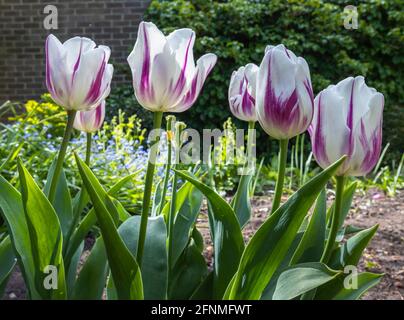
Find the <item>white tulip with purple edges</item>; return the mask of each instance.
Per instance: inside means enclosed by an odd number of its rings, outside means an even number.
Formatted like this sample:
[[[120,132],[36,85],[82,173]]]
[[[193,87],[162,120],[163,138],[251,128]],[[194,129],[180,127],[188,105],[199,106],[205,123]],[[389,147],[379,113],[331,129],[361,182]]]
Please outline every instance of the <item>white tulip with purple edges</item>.
[[[144,108],[154,112],[183,112],[190,108],[196,100],[208,75],[214,66],[217,59],[216,55],[209,53],[202,56],[195,65],[193,54],[193,47],[195,40],[195,31],[186,28],[175,30],[166,37],[152,22],[141,22],[139,26],[137,40],[133,50],[127,59],[132,71],[134,89],[137,100]]]
[[[272,137],[280,140],[285,139],[289,139],[307,130],[313,115],[313,94],[309,69],[307,62],[301,57],[297,57],[293,52],[289,50],[282,44],[275,46],[267,46],[264,57],[259,68],[257,83],[256,102],[258,118],[260,124],[266,133]]]
[[[100,129],[103,123],[105,116],[105,99],[96,108],[89,111],[81,111],[77,113],[74,122],[73,127],[77,130],[84,131],[82,132],[92,133]]]
[[[166,37],[152,22],[141,22],[138,29],[138,36],[134,47],[127,59],[132,71],[133,83],[135,95],[140,105],[154,113],[153,129],[160,129],[163,112],[179,113],[187,110],[194,104],[200,93],[207,77],[217,61],[216,55],[209,53],[202,56],[195,65],[193,54],[193,47],[195,40],[195,32],[187,28],[175,30]],[[153,162],[156,158],[157,148],[151,148],[146,174],[137,255],[137,261],[141,266],[146,234],[147,220],[150,204],[154,170],[155,166]],[[153,146],[158,140],[157,135],[152,143]]]
[[[281,201],[287,157],[288,140],[306,131],[310,124],[313,116],[314,109],[313,102],[314,98],[309,68],[307,62],[301,57],[297,57],[293,52],[289,50],[282,44],[275,46],[267,46],[264,57],[259,68],[257,80],[256,105],[258,120],[261,126],[267,134],[274,138],[279,140],[280,147],[279,151],[278,170],[278,178],[276,184],[275,193],[271,213],[275,212],[280,205]]]
[[[257,122],[257,117],[255,108],[256,94],[256,86],[258,70],[259,68],[254,64],[251,63],[241,67],[237,71],[233,71],[230,82],[228,94],[229,105],[232,113],[235,117],[243,121],[252,122],[250,121]]]
[[[46,57],[46,86],[53,100],[58,104],[67,110],[88,111],[95,107],[110,94],[110,85],[113,73],[113,66],[108,63],[110,55],[110,51],[109,47],[100,45],[97,48],[95,43],[90,39],[83,37],[74,37],[62,43],[52,34],[47,37],[45,49]]]
[[[311,138],[313,153],[318,164],[323,168],[328,166],[344,155],[347,155],[347,159],[338,171],[337,175],[354,176],[363,176],[370,172],[378,161],[380,155],[382,139],[382,116],[384,104],[384,96],[373,88],[367,86],[363,76],[350,77],[343,80],[336,85],[331,85],[319,93],[315,99],[315,108],[313,120],[309,130]]]

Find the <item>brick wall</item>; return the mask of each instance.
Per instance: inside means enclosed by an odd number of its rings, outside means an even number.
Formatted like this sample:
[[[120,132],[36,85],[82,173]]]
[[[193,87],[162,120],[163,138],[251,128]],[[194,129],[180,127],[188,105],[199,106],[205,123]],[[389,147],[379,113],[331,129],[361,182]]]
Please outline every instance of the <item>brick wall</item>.
[[[77,35],[89,37],[99,44],[110,46],[112,52],[110,62],[115,65],[113,84],[129,81],[122,68],[127,68],[126,59],[135,42],[138,24],[142,19],[143,14],[150,1],[144,0],[0,0],[0,104],[6,100],[16,100],[23,101],[29,98],[37,98],[41,93],[46,92],[45,82],[44,47],[46,37],[50,32],[54,34],[63,42],[69,38]],[[45,30],[43,22],[47,14],[43,13],[45,5],[54,5],[58,10],[58,30]]]

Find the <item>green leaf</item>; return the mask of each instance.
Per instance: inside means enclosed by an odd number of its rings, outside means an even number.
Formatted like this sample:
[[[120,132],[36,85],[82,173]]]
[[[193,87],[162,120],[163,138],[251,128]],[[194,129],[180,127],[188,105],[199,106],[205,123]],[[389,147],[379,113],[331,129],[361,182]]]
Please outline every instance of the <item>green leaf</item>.
[[[275,291],[278,280],[281,274],[290,267],[291,261],[292,258],[303,236],[303,232],[299,231],[296,236],[289,248],[281,263],[276,270],[268,284],[264,290],[262,294],[260,299],[263,300],[273,300],[273,296]]]
[[[64,259],[65,265],[66,275],[67,295],[68,299],[71,299],[76,281],[77,274],[78,270],[78,266],[80,262],[81,255],[84,247],[84,242],[82,242],[76,251],[71,260],[69,265],[67,266],[65,261]]]
[[[35,272],[35,266],[32,254],[31,242],[30,240],[27,223],[25,216],[20,193],[0,175],[0,206],[1,208],[0,213],[2,213],[8,228],[9,234],[15,251],[19,266],[21,270],[28,288],[30,299],[40,299],[40,295],[36,291],[34,278]]]
[[[232,206],[237,217],[239,223],[242,228],[244,227],[246,223],[250,220],[251,214],[250,188],[252,179],[252,175],[242,175],[235,195],[232,201]]]
[[[1,290],[1,288],[5,289],[5,287],[8,281],[10,275],[16,263],[16,259],[14,253],[11,240],[9,236],[8,236],[1,242],[0,243],[0,300],[3,294],[3,290]]]
[[[21,142],[21,143],[12,149],[8,156],[5,160],[0,166],[0,172],[10,163],[14,161],[18,156],[18,155],[25,143],[26,142]]]
[[[342,274],[332,281],[318,288],[316,293],[315,300],[354,300],[358,299],[372,287],[379,283],[383,275],[366,272],[357,275],[357,283],[355,284],[354,278],[350,278],[354,281],[352,282],[348,280],[350,279],[345,277],[349,276],[354,277],[356,276],[353,274]],[[350,286],[347,288],[345,288],[344,283],[344,279]]]
[[[176,171],[178,175],[190,182],[202,192],[208,199],[212,210],[212,214],[214,229],[214,237],[213,242],[215,251],[214,260],[215,277],[214,280],[214,292],[217,299],[222,298],[229,282],[237,269],[244,246],[244,242],[238,221],[234,212],[230,205],[212,189],[191,176],[185,171]]]
[[[172,257],[172,268],[187,245],[202,204],[203,196],[201,192],[196,188],[190,184],[191,188],[188,189],[189,191],[186,198],[175,217],[173,229],[173,241],[172,248],[173,246]]]
[[[304,263],[293,266],[284,271],[279,277],[273,298],[275,300],[289,300],[297,297],[302,294],[318,287],[334,279],[341,273],[339,272],[328,268],[325,264],[317,262],[312,263]]]
[[[91,208],[80,223],[77,228],[73,233],[68,244],[67,245],[67,249],[64,258],[66,266],[69,263],[77,249],[84,239],[90,230],[97,221],[96,214],[95,216],[94,208]],[[120,191],[122,187],[137,175],[141,171],[136,171],[136,172],[125,177],[121,179],[115,184],[112,186],[108,192],[108,195],[114,196]],[[114,204],[118,206],[117,207],[118,214],[122,221],[126,220],[130,216],[123,207],[118,201],[114,200]],[[75,215],[81,213],[84,208],[83,206],[77,205],[81,207],[75,210]],[[80,202],[79,198],[75,198],[75,203]],[[86,200],[88,196],[87,192],[84,192]],[[83,202],[87,203],[88,199]]]
[[[61,229],[62,229],[63,239],[66,239],[66,237],[73,221],[73,211],[72,202],[64,171],[62,170],[57,184],[55,197],[52,205],[57,214]],[[56,159],[52,164],[49,170],[47,181],[44,188],[44,194],[48,197],[51,182],[52,180],[56,163]]]
[[[171,299],[179,299],[177,300],[189,299],[202,283],[208,272],[206,263],[203,256],[192,240],[190,245],[185,249],[182,255],[178,260],[176,265],[172,271],[172,275],[170,280],[168,298]]]
[[[374,235],[378,228],[378,224],[372,227],[359,232],[347,240],[341,247],[334,251],[331,257],[329,264],[332,268],[339,269],[343,269],[344,266],[351,265],[356,266],[361,258],[363,251],[366,247]]]
[[[259,299],[263,291],[269,282],[285,256],[296,235],[303,220],[316,198],[318,194],[324,187],[327,182],[334,174],[345,158],[345,156],[322,172],[308,182],[289,198],[287,202],[278,209],[265,221],[252,238],[244,251],[230,295],[230,299]]]
[[[18,165],[21,187],[22,201],[28,228],[28,232],[31,243],[32,254],[35,267],[35,285],[38,292],[43,299],[65,299],[67,295],[65,279],[64,266],[62,254],[63,237],[58,217],[54,209],[44,194],[35,182],[20,160],[19,159]],[[57,268],[57,289],[45,289],[44,284],[48,275],[44,270],[51,265]]]
[[[167,299],[168,273],[166,239],[166,227],[163,216],[160,215],[155,217],[149,217],[146,231],[145,248],[142,263],[142,276],[144,291],[144,295],[145,299]],[[119,228],[119,233],[126,245],[134,256],[136,257],[139,234],[140,222],[141,216],[133,216],[124,222]]]
[[[209,300],[213,299],[213,286],[214,274],[212,270],[204,279],[194,292],[190,298],[192,300]]]
[[[117,294],[120,299],[143,299],[143,288],[141,275],[139,267],[135,259],[128,249],[119,235],[114,222],[113,217],[119,215],[118,211],[111,198],[105,191],[95,176],[85,163],[76,155],[75,155],[80,174],[92,201],[103,238],[107,254],[109,265],[111,269],[111,273],[117,288]]]
[[[324,188],[320,193],[318,197],[316,202],[316,206],[307,228],[303,235],[302,239],[289,265],[294,265],[298,263],[310,262],[314,262],[319,261],[322,255],[324,248],[325,237],[326,221],[326,192]]]
[[[74,291],[72,295],[72,299],[79,300],[100,300],[102,297],[108,274],[108,270],[107,257],[102,237],[99,237],[96,241],[79,274],[74,287]]]

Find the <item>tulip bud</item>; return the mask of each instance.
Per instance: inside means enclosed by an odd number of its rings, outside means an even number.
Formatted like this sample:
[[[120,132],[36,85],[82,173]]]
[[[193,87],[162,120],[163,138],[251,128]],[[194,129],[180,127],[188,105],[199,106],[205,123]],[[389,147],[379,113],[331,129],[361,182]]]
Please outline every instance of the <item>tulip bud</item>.
[[[344,155],[347,155],[347,159],[339,170],[337,175],[362,176],[370,172],[377,162],[380,155],[382,139],[382,115],[384,104],[384,98],[382,94],[367,86],[363,77],[359,76],[355,78],[349,77],[335,85],[331,85],[318,94],[314,102],[314,116],[309,131],[311,138],[313,153],[317,162],[323,169]]]
[[[196,100],[210,71],[211,71],[217,60],[216,55],[210,53],[203,56],[198,60],[196,66],[195,65],[193,54],[193,47],[195,39],[195,34],[193,30],[189,29],[178,29],[171,33],[166,37],[153,23],[147,22],[141,22],[139,26],[137,39],[133,50],[127,59],[132,71],[134,89],[137,100],[144,108],[154,112],[182,112],[190,108]]]
[[[76,115],[73,125],[75,129],[89,133],[95,132],[100,129],[104,120],[105,116],[105,100],[103,100],[100,105],[93,109],[89,111],[79,111]]]
[[[75,37],[68,40],[62,44],[52,33],[46,40],[46,85],[51,96],[54,101],[67,110],[86,111],[94,108],[109,95],[110,89],[110,84],[113,73],[113,66],[107,62],[110,56],[110,49],[106,46],[98,46],[90,39],[82,37]]]
[[[256,92],[256,80],[258,72],[258,68],[255,64],[249,63],[245,67],[241,67],[237,70],[232,73],[228,94],[230,109],[233,115],[240,120],[249,122],[252,121],[257,121],[257,117],[255,108]]]
[[[258,120],[264,130],[271,136],[277,139],[289,139],[305,131],[310,124],[313,114],[313,94],[310,76],[309,68],[306,61],[302,58],[297,56],[282,44],[277,46],[268,46],[264,57],[259,69],[257,81],[257,101],[256,101]]]

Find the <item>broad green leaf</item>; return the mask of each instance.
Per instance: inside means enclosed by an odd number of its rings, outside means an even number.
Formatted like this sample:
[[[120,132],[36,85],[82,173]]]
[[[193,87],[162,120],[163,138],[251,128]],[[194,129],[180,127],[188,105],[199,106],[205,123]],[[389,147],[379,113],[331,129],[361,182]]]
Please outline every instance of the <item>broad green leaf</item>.
[[[75,284],[76,283],[77,271],[81,256],[84,246],[84,242],[83,241],[77,250],[70,262],[70,265],[68,266],[65,265],[67,292],[67,296],[69,300],[72,296]]]
[[[105,246],[111,273],[117,288],[117,294],[120,299],[143,299],[143,288],[141,275],[139,267],[133,255],[132,255],[119,235],[112,217],[120,215],[111,197],[105,191],[95,176],[85,163],[75,154],[77,164],[86,189],[89,194],[95,209],[95,213],[100,227]]]
[[[374,235],[378,228],[378,224],[372,227],[359,232],[347,240],[341,247],[334,251],[331,257],[329,265],[333,268],[337,269],[341,269],[345,266],[350,265],[356,266],[361,258],[363,251],[366,247]]]
[[[381,279],[383,275],[366,272],[355,275],[353,274],[342,274],[332,281],[324,285],[317,289],[316,293],[315,300],[356,300],[360,298],[364,293],[377,284]]]
[[[193,241],[191,241],[190,245],[185,249],[182,255],[178,260],[176,265],[172,271],[172,276],[170,280],[168,298],[170,299],[189,299],[202,283],[208,272],[206,263],[203,256],[199,250],[195,245]]]
[[[295,238],[289,248],[286,254],[281,263],[276,270],[268,284],[264,290],[262,294],[260,299],[263,300],[273,300],[273,296],[277,285],[277,282],[281,274],[290,267],[291,261],[292,258],[298,246],[301,241],[303,236],[303,232],[298,232]]]
[[[263,291],[269,282],[287,253],[289,248],[293,241],[305,216],[320,192],[324,187],[327,182],[333,175],[344,160],[345,156],[323,171],[304,185],[288,199],[289,200],[278,209],[264,222],[251,239],[245,250],[241,259],[235,280],[229,296],[230,299],[259,299]]]
[[[72,299],[81,300],[100,300],[102,297],[108,274],[108,266],[105,248],[102,237],[99,237],[96,241],[78,276],[74,287],[74,291],[72,295]]]
[[[35,286],[42,299],[66,299],[67,293],[65,279],[64,266],[62,254],[62,245],[63,237],[58,217],[54,209],[44,194],[35,182],[20,160],[18,162],[18,169],[20,178],[22,201],[28,228],[28,232],[31,243],[32,254],[35,267]],[[48,275],[45,271],[50,266],[54,266],[57,270],[57,289],[49,289],[45,288],[46,279]]]
[[[202,204],[203,196],[201,192],[196,188],[190,184],[191,186],[188,193],[186,198],[175,217],[173,229],[173,241],[172,248],[173,246],[172,257],[172,264],[171,268],[174,266],[177,260],[187,245]]]
[[[214,229],[214,237],[213,242],[215,251],[214,258],[214,267],[215,271],[214,288],[215,298],[222,298],[228,284],[237,268],[242,253],[244,248],[244,242],[237,218],[231,206],[212,189],[189,175],[187,171],[176,171],[178,175],[190,182],[202,192],[207,198],[211,206]]]
[[[32,252],[31,242],[29,236],[27,222],[25,216],[20,193],[0,175],[0,206],[2,209],[0,212],[3,216],[8,228],[9,233],[16,255],[20,269],[24,277],[29,293],[30,299],[40,299],[40,295],[36,291],[34,278],[35,272],[35,267]]]
[[[9,236],[8,236],[1,242],[0,243],[0,300],[3,294],[3,290],[1,290],[1,288],[5,289],[5,287],[8,281],[8,279],[16,263],[16,259],[14,253],[11,240]]]
[[[319,261],[322,255],[324,248],[325,237],[326,223],[326,192],[324,188],[320,193],[318,197],[316,202],[316,206],[307,228],[303,235],[302,239],[289,265],[294,265],[298,263],[310,262],[314,262]]]
[[[58,217],[61,229],[62,229],[63,239],[65,239],[68,233],[73,222],[73,211],[72,202],[64,171],[62,170],[57,184],[55,197],[52,205]],[[48,174],[47,181],[44,188],[44,194],[48,197],[51,182],[53,175],[56,163],[56,161],[53,161]]]
[[[67,246],[66,254],[64,255],[65,265],[69,263],[77,249],[84,239],[90,230],[97,221],[96,215],[93,207],[85,216],[79,224],[77,228],[73,233]],[[140,170],[121,179],[115,184],[111,187],[108,193],[111,197],[115,196],[120,191],[122,187],[134,178],[140,171]],[[114,201],[114,204],[117,205],[118,214],[123,222],[125,220],[130,216],[123,207],[118,201]],[[84,207],[78,204],[74,206],[75,210],[74,216],[79,215],[83,211]],[[76,197],[74,202],[76,203],[81,201]],[[84,192],[86,199],[88,198],[88,193]],[[87,200],[83,201],[87,205],[88,200]]]
[[[160,215],[155,217],[149,217],[146,231],[145,248],[142,263],[142,276],[145,299],[167,299],[168,273],[166,239],[166,227],[163,216]],[[140,223],[140,216],[133,216],[124,222],[119,228],[119,233],[128,248],[134,256],[136,256],[138,243]]]
[[[284,271],[279,277],[273,298],[275,300],[289,300],[297,297],[302,294],[318,287],[334,279],[341,273],[339,272],[328,268],[325,264],[317,262],[312,263],[304,263],[293,266]]]
[[[252,180],[252,175],[242,175],[235,195],[232,201],[232,206],[237,218],[240,225],[243,228],[250,219],[251,215],[251,209],[250,192],[250,188]]]
[[[212,270],[203,280],[199,286],[195,291],[190,298],[192,300],[209,300],[213,299],[213,286],[214,274]]]

